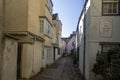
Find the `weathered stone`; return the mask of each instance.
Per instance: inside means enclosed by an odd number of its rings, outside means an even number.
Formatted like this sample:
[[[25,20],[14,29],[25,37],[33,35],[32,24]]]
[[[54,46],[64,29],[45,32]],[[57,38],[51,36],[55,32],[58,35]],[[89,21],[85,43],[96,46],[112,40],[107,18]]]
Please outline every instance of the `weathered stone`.
[[[81,78],[79,73],[80,72],[76,70],[79,70],[78,66],[72,64],[72,61],[70,57],[66,57],[59,60],[59,61],[53,64],[42,72],[40,75],[40,73],[30,79],[31,80],[81,80]],[[57,68],[56,66],[57,63]]]

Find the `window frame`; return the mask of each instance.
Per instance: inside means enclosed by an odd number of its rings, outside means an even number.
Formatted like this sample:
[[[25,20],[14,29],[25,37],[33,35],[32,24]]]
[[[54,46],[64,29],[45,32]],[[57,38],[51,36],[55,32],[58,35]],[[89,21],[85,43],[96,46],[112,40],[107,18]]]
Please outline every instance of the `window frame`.
[[[104,0],[102,0],[102,14],[103,16],[117,16],[120,15],[120,10],[119,9],[120,9],[120,6],[119,5],[120,5],[120,1],[118,0],[117,1],[111,1],[112,0],[104,1]],[[112,9],[112,13],[107,12],[107,13],[104,13],[104,4],[110,4],[110,3],[113,4],[116,3],[119,4],[117,6],[118,9],[117,10],[116,13],[113,13],[113,9]],[[115,2],[113,3],[113,2]],[[108,9],[110,9],[108,8]],[[113,7],[112,8],[113,8]]]
[[[44,28],[45,22],[44,24],[44,19],[40,18],[40,33],[44,34],[42,33],[44,33]]]
[[[47,1],[46,5],[48,10],[49,10],[49,11],[52,16],[53,8],[53,4],[51,0],[47,0]]]
[[[120,44],[109,43],[105,44],[107,43],[103,43],[102,45],[101,43],[101,52],[103,53],[107,53],[109,49],[111,49],[115,47],[120,46]]]

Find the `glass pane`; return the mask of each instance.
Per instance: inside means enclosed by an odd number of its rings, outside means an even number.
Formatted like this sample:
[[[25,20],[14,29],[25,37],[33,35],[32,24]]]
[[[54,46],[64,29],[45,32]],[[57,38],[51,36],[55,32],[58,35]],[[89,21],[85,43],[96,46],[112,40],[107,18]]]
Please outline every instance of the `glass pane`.
[[[105,4],[103,4],[103,13],[107,13],[107,5]]]
[[[112,4],[108,4],[108,13],[112,13]]]
[[[103,3],[103,14],[117,14],[118,12],[118,3]]]

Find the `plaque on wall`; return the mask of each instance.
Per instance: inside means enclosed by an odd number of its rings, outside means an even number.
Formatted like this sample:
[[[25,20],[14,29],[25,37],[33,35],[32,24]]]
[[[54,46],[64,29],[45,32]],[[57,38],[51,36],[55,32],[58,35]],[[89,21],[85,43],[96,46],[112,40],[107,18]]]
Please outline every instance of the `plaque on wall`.
[[[99,27],[100,31],[100,36],[103,37],[112,37],[112,19],[100,19],[100,29]]]

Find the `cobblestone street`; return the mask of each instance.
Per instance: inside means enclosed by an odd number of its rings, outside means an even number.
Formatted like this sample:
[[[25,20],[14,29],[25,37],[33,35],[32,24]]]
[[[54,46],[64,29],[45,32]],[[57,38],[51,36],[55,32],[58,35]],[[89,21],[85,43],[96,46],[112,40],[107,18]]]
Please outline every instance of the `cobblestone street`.
[[[31,80],[81,80],[80,77],[79,69],[78,69],[77,65],[73,65],[72,60],[70,57],[66,57],[62,58],[57,61],[46,69],[41,73],[38,74],[30,79]]]

